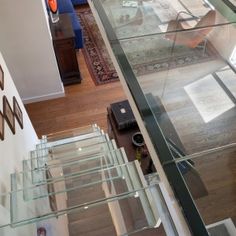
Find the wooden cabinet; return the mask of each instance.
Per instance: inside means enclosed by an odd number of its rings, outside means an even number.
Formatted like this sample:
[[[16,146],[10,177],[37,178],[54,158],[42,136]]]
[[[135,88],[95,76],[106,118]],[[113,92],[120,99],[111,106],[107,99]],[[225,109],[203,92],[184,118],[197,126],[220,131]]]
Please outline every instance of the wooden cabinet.
[[[107,109],[108,115],[107,113],[107,118],[108,134],[111,139],[115,139],[118,148],[123,147],[124,147],[127,157],[129,161],[133,161],[136,159],[137,149],[132,143],[132,138],[133,134],[140,131],[138,127],[133,127],[128,129],[120,130],[117,129],[116,125],[110,106]],[[147,152],[147,156],[141,158],[140,163],[141,168],[144,174],[147,174],[156,171],[149,154],[147,150],[145,144],[145,148],[144,148]]]
[[[50,27],[52,35],[53,43],[59,69],[62,81],[64,85],[79,83],[81,82],[81,77],[77,60],[75,46],[75,37],[71,22],[70,15],[68,14],[60,14],[59,17],[59,21],[56,23],[51,23],[50,21]]]

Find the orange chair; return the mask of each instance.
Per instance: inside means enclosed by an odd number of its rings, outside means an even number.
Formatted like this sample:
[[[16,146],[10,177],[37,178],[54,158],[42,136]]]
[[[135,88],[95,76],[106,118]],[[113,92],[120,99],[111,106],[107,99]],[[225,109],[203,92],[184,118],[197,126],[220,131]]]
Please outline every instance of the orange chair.
[[[205,38],[209,33],[212,29],[212,25],[214,25],[216,16],[216,12],[214,10],[210,10],[205,16],[203,16],[195,26],[191,28],[190,29],[188,24],[188,28],[184,28],[183,24],[179,21],[178,16],[176,20],[171,20],[168,25],[167,32],[165,36],[168,40],[172,40],[175,44],[183,45],[191,48],[195,48],[196,47],[205,40]],[[187,25],[186,22],[185,25]]]

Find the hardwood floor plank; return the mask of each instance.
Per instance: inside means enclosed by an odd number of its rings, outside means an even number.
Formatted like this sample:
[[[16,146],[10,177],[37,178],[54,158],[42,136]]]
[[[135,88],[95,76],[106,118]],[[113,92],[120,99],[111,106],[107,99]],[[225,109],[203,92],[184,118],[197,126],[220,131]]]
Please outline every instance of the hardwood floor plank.
[[[119,81],[110,83],[104,85],[96,86],[93,81],[90,75],[81,50],[77,52],[77,60],[78,58],[81,74],[83,79],[81,84],[72,85],[65,87],[65,97],[56,99],[28,104],[25,106],[34,127],[39,137],[45,134],[88,125],[96,122],[102,129],[107,130],[106,119],[107,107],[111,103],[126,99],[126,97]]]

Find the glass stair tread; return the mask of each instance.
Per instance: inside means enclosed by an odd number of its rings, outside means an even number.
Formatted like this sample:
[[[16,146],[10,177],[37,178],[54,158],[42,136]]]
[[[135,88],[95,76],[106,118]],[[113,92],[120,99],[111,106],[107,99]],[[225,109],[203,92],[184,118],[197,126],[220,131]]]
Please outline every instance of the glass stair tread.
[[[45,136],[44,136],[47,140],[47,142],[51,142],[63,139],[68,138],[85,134],[90,133],[97,131],[101,130],[100,129],[96,124],[92,124],[92,125],[85,126],[77,128],[69,129],[62,131],[52,133]]]
[[[61,207],[61,205],[57,205],[57,209],[58,210],[54,211],[51,210],[48,198],[39,199],[29,202],[31,203],[30,205],[28,201],[26,206],[22,199],[20,202],[21,202],[20,206],[23,207],[27,207],[29,210],[27,214],[28,215],[23,215],[21,211],[17,213],[13,213],[14,217],[12,222],[11,220],[11,225],[14,227],[27,224],[36,222],[47,219],[52,218],[56,216],[60,216],[65,214],[69,214],[73,212],[76,212],[83,211],[91,207],[94,207],[98,205],[110,203],[117,200],[118,199],[123,199],[135,197],[138,194],[146,195],[146,193],[150,187],[145,187],[147,188],[139,189],[134,190],[136,191],[131,191],[107,197],[104,197],[95,201],[88,202],[81,204],[76,204],[76,201],[72,202],[71,206],[67,206]],[[35,211],[34,209],[35,205],[40,206],[41,206],[40,211]],[[62,197],[60,198],[64,198],[62,194],[57,194],[57,198]],[[153,212],[149,209],[146,211],[150,211],[149,214],[153,214]],[[152,227],[154,227],[157,223],[157,221],[155,221],[155,225],[153,222]],[[19,201],[19,197],[17,195],[17,200],[15,201]],[[147,205],[147,199],[146,201],[145,199],[146,203]]]
[[[5,199],[4,209],[5,213],[5,218],[0,220],[0,230],[5,227],[17,227],[57,217],[68,217],[70,220],[70,232],[79,231],[81,235],[89,235],[95,232],[111,232],[120,235],[127,235],[151,228],[158,227],[161,222],[158,211],[163,209],[155,205],[160,203],[154,199],[159,190],[159,180],[154,181],[150,177],[146,183],[140,167],[138,161],[129,162],[125,152],[123,148],[117,149],[116,143],[105,134],[95,125],[94,125],[71,131],[65,131],[43,137],[40,144],[36,146],[36,150],[31,152],[31,159],[23,161],[23,171],[11,174],[11,191],[0,195],[1,199]],[[99,215],[93,214],[99,209],[103,209],[106,208],[106,214],[103,210],[103,218],[100,223]],[[93,227],[88,228],[84,222],[90,222]],[[95,227],[95,222],[102,227],[99,229]],[[90,217],[90,221],[86,219],[86,215]],[[159,196],[158,200],[164,201]],[[73,227],[78,229],[73,231]],[[107,219],[104,221],[105,214]],[[84,230],[81,226],[85,226]]]
[[[73,215],[73,221],[69,225],[69,229],[72,234],[77,233],[77,235],[98,235],[94,232],[107,233],[107,229],[114,233],[110,235],[129,235],[134,232],[138,232],[155,226],[152,222],[148,222],[146,218],[145,213],[141,204],[139,197],[130,197],[132,198],[127,198],[116,201],[109,204],[96,207],[88,209],[80,214],[71,214],[68,216]],[[139,208],[139,212],[135,212],[135,208]],[[102,211],[102,214],[94,214],[94,212],[98,213]]]
[[[11,191],[16,191],[19,189],[23,189],[24,199],[29,200],[36,199],[46,194],[46,196],[48,191],[49,185],[53,184],[66,183],[68,184],[63,191],[67,192],[67,190],[77,186],[81,187],[84,185],[90,185],[97,182],[101,181],[101,173],[107,173],[105,179],[110,179],[120,178],[121,173],[125,167],[119,166],[125,163],[121,160],[114,165],[108,165],[108,164],[97,167],[99,163],[95,163],[95,165],[91,167],[81,170],[81,166],[80,163],[76,169],[75,164],[64,167],[59,166],[50,168],[52,167],[47,166],[47,168],[43,169],[38,173],[38,171],[36,175],[40,177],[42,181],[38,181],[37,184],[32,183],[31,172],[27,172],[15,173],[11,175],[12,181],[17,183],[16,188]],[[69,183],[73,183],[71,187],[69,187]],[[100,162],[99,158],[94,160]],[[117,153],[121,152],[121,150],[117,150]],[[85,162],[87,168],[88,163],[89,162]],[[76,184],[75,183],[75,181],[79,182]]]
[[[12,208],[13,212],[11,224],[15,226],[25,224],[36,221],[52,217],[56,215],[60,215],[77,210],[81,210],[90,207],[114,201],[118,199],[123,199],[132,197],[137,196],[135,197],[145,198],[147,202],[144,204],[148,204],[148,198],[146,192],[150,186],[143,187],[142,181],[138,177],[139,169],[137,172],[137,168],[140,168],[136,162],[134,163],[128,163],[120,167],[123,175],[119,178],[112,180],[106,179],[105,176],[110,174],[108,170],[101,172],[101,177],[104,181],[102,183],[94,184],[93,188],[92,186],[81,187],[81,189],[76,189],[68,191],[63,192],[58,194],[52,194],[51,196],[64,197],[68,198],[70,195],[74,202],[72,205],[68,206],[62,204],[58,204],[57,208],[58,209],[52,212],[49,205],[48,201],[48,196],[37,199],[33,201],[25,202],[23,199],[23,190],[19,190],[11,192],[11,198]],[[86,202],[83,202],[77,197],[75,201],[72,195],[76,194],[78,196],[82,196],[84,192],[94,191],[98,186],[105,191],[105,195],[102,199],[93,199],[93,194],[87,195]],[[26,203],[28,208],[32,207],[33,210],[29,211],[27,215],[24,215],[17,207],[25,205]],[[132,178],[124,177],[131,173],[136,173],[136,176],[132,176]],[[34,206],[42,206],[43,203],[43,207],[34,212]],[[110,185],[112,191],[116,190],[115,193],[108,192]],[[117,168],[116,167],[116,172],[119,172]],[[149,213],[149,217],[153,214]],[[17,185],[15,182],[13,185]],[[115,171],[115,168],[112,169]]]
[[[36,145],[36,149],[40,148],[39,149],[59,146],[81,141],[81,142],[86,140],[89,139],[101,136],[102,135],[104,135],[104,132],[101,130],[97,130],[97,131],[72,137],[56,140],[57,141],[48,142],[46,138],[42,139],[40,143]]]
[[[24,187],[30,186],[38,183],[45,182],[45,169],[49,169],[55,170],[59,169],[58,174],[55,178],[61,178],[61,175],[66,176],[68,175],[67,172],[70,172],[71,175],[76,174],[98,170],[102,168],[110,167],[122,164],[128,162],[127,157],[123,148],[117,149],[107,151],[100,154],[95,155],[80,159],[70,159],[65,161],[57,160],[46,161],[40,165],[42,167],[36,168],[32,168],[29,165],[30,161],[23,161],[24,171],[16,173],[17,177]]]
[[[78,148],[79,149],[71,150],[66,151],[68,152],[58,154],[52,153],[50,153],[44,156],[38,156],[31,155],[31,159],[27,160],[27,164],[25,167],[29,169],[34,169],[39,167],[45,163],[46,161],[48,162],[52,160],[60,160],[62,163],[72,159],[82,159],[90,157],[88,156],[100,155],[110,150],[113,150],[117,148],[114,142],[112,140],[110,141],[104,141],[100,143],[87,146]]]
[[[66,143],[62,143],[59,145],[50,147],[45,144],[43,144],[39,146],[36,147],[36,150],[32,151],[31,154],[32,157],[36,157],[45,156],[49,154],[53,154],[62,155],[66,153],[67,152],[74,150],[79,150],[82,148],[94,145],[105,142],[109,141],[109,137],[105,134],[101,134],[96,136],[81,140],[73,140],[73,142]]]

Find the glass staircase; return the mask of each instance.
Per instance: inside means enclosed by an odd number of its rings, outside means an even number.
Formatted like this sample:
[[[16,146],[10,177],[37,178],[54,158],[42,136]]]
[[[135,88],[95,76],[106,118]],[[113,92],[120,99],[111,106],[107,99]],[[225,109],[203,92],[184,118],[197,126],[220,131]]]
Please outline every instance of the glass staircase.
[[[157,173],[144,177],[138,161],[129,162],[124,149],[117,147],[115,141],[110,139],[96,124],[90,126],[81,128],[70,131],[43,136],[35,150],[30,153],[30,159],[22,161],[22,172],[16,172],[11,174],[11,192],[1,194],[0,198],[5,198],[7,203],[6,217],[0,221],[0,229],[6,227],[17,227],[46,220],[51,218],[68,217],[69,221],[70,235],[73,236],[74,228],[78,227],[73,220],[78,218],[86,212],[86,216],[95,209],[106,209],[111,219],[113,235],[127,235],[148,229],[155,229],[160,227],[162,220],[166,235],[177,235],[176,231],[167,208],[163,199],[160,189],[160,185]],[[79,224],[79,220],[75,221]]]

